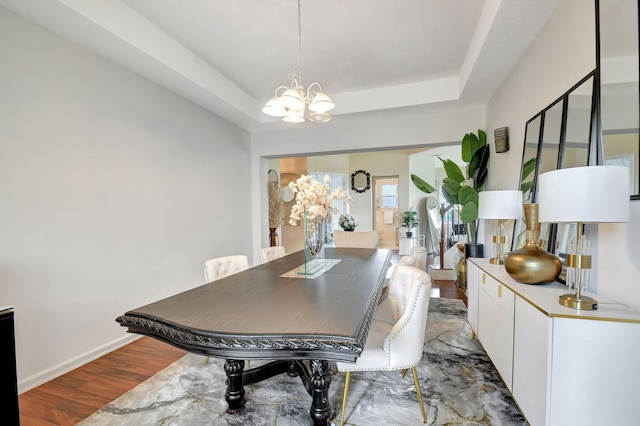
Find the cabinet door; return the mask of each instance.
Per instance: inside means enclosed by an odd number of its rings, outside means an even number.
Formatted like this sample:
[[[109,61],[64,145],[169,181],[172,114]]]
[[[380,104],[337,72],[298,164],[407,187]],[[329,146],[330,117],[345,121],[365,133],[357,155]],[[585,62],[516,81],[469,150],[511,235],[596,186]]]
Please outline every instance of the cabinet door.
[[[577,425],[638,425],[640,417],[640,364],[638,360],[640,352],[640,324],[634,323],[555,317],[553,321],[552,355],[551,377],[550,426]],[[607,306],[601,302],[600,307]]]
[[[468,309],[468,320],[474,333],[478,334],[478,290],[480,270],[476,264],[469,260],[466,261],[467,273],[467,287]]]
[[[547,424],[547,414],[549,401],[550,365],[550,356],[552,320],[529,303],[516,295],[515,308],[516,315],[515,320],[513,374],[513,385],[512,394],[531,425],[542,425]]]
[[[478,324],[478,337],[509,390],[512,388],[513,358],[514,306],[515,294],[510,290],[490,276],[485,276],[482,272],[479,287]]]

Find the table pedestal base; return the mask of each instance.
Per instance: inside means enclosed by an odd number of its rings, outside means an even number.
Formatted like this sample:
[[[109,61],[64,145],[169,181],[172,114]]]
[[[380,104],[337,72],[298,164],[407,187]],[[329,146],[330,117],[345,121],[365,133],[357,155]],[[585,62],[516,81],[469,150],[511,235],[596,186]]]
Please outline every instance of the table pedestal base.
[[[322,426],[329,425],[333,414],[331,408],[328,395],[331,379],[328,360],[311,360],[308,367],[302,360],[280,361],[275,361],[256,368],[244,371],[244,360],[227,359],[224,368],[227,376],[225,396],[228,406],[227,413],[234,414],[243,410],[245,402],[244,396],[245,394],[244,385],[256,383],[279,374],[287,374],[291,376],[298,376],[312,399],[310,415],[315,425]]]

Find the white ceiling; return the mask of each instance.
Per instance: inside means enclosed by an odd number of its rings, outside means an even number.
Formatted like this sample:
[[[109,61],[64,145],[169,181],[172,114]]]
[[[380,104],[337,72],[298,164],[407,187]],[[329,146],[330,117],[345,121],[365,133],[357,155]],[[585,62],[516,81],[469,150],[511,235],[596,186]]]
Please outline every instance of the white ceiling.
[[[302,0],[301,10],[302,36],[301,74],[304,85],[317,81],[336,104],[332,120],[347,119],[353,114],[363,114],[396,108],[439,108],[463,105],[485,105],[540,30],[560,0]],[[296,64],[298,51],[297,2],[291,0],[0,0],[0,4],[72,41],[120,64],[250,131],[260,131],[292,126],[262,114],[261,108],[279,86],[289,84],[288,75]]]

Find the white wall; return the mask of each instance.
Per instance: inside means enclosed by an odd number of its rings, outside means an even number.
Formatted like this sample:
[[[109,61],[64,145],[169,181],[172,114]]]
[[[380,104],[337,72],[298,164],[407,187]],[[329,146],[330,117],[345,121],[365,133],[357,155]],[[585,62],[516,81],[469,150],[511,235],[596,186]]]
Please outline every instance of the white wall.
[[[492,154],[488,179],[488,189],[516,189],[521,165],[525,125],[526,121],[548,105],[595,68],[595,19],[593,2],[581,0],[564,0],[559,6],[534,42],[487,107],[487,133],[493,145],[493,129],[508,125],[511,149],[507,154]],[[632,201],[631,206],[632,221],[628,224],[599,225],[593,244],[595,265],[592,274],[593,285],[591,289],[602,295],[628,304],[636,309],[640,309],[640,201]]]
[[[373,215],[375,214],[373,177],[381,177],[396,176],[399,178],[398,191],[398,200],[400,212],[407,210],[409,206],[408,189],[408,168],[409,158],[407,154],[400,152],[371,152],[371,153],[350,154],[350,165],[351,173],[357,170],[364,170],[371,174],[371,189],[363,193],[351,193],[353,200],[351,204],[350,210],[359,220],[358,231],[365,231],[373,230]]]
[[[28,22],[0,7],[0,198],[3,202],[0,211],[0,304],[14,305],[19,384],[21,392],[131,339],[114,319],[128,310],[203,283],[203,260],[230,253],[251,253],[251,181],[247,174],[250,164],[249,134],[187,101]]]
[[[498,154],[492,149],[487,185],[487,189],[517,189],[522,159],[524,135],[526,121],[550,104],[595,68],[595,23],[594,2],[582,0],[563,0],[528,50],[487,106],[487,138],[493,146],[493,130],[506,125],[509,129],[510,151]]]
[[[485,111],[483,106],[473,107],[419,112],[402,110],[389,112],[389,116],[340,116],[327,123],[306,123],[280,130],[252,134],[253,155],[260,157],[280,157],[360,151],[370,151],[378,149],[398,149],[410,146],[420,146],[460,141],[461,129],[463,134],[471,129],[485,128]]]

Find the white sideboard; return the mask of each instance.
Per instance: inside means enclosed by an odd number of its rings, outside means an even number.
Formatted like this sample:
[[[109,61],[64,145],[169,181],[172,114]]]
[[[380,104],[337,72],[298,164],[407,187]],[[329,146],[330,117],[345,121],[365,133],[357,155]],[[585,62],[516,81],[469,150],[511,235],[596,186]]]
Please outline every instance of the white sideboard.
[[[490,264],[488,259],[473,259],[467,260],[468,320],[475,334],[494,364],[518,405],[531,425],[571,426],[640,425],[640,312],[628,308],[623,304],[592,295],[599,302],[598,310],[588,311],[566,308],[558,303],[559,295],[573,292],[562,284],[532,285],[518,283],[507,274],[503,266]]]

